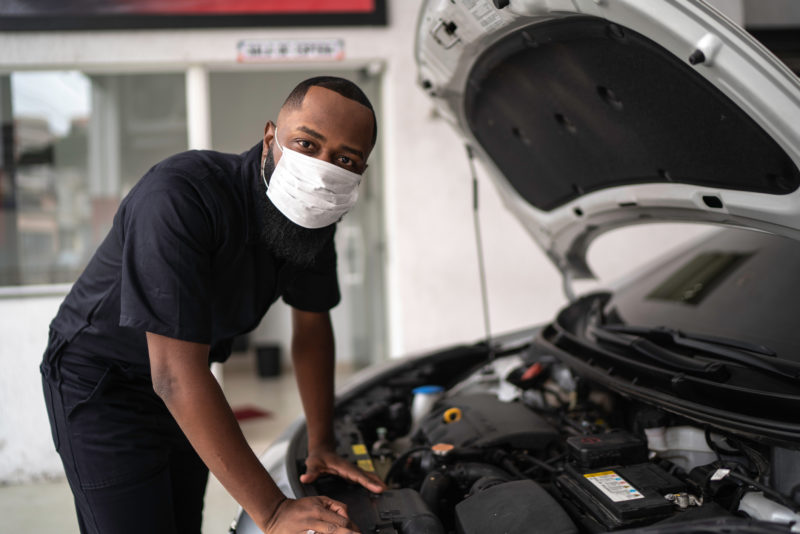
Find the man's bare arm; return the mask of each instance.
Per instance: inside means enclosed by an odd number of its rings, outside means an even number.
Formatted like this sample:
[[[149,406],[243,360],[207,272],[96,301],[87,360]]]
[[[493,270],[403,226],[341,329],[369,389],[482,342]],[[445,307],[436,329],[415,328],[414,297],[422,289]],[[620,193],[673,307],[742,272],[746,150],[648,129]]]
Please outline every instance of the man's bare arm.
[[[154,390],[160,396],[196,451],[210,470],[264,532],[279,532],[305,529],[329,532],[329,525],[336,524],[336,533],[351,533],[344,526],[348,523],[345,506],[326,498],[308,498],[295,501],[286,499],[248,445],[224,395],[208,367],[209,346],[175,339],[147,332],[147,339]]]
[[[334,474],[359,483],[374,492],[382,492],[386,485],[375,475],[361,470],[337,455],[335,451],[335,439],[333,431],[334,381],[335,364],[334,349],[334,338],[329,313],[316,313],[292,309],[293,334],[292,341],[292,354],[293,362],[307,423],[309,456],[306,462],[307,473],[300,478],[303,483],[311,483],[322,473]]]

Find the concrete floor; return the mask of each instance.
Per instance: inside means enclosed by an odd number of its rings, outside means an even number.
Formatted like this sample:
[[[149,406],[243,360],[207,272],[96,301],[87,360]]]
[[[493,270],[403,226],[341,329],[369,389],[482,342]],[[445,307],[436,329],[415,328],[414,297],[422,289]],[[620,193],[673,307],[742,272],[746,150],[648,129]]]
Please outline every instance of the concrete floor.
[[[232,408],[253,407],[269,411],[271,417],[245,420],[240,423],[243,432],[254,451],[260,455],[269,445],[302,411],[298,393],[291,371],[284,371],[280,376],[272,378],[261,378],[256,374],[254,356],[248,352],[233,356],[224,367],[223,388]],[[0,534],[34,533],[39,534],[79,534],[71,493],[65,479],[18,485],[0,486]],[[211,475],[206,494],[202,534],[226,534],[238,508],[237,504],[227,493],[215,478]],[[350,368],[342,368],[337,371],[337,385],[351,374]]]

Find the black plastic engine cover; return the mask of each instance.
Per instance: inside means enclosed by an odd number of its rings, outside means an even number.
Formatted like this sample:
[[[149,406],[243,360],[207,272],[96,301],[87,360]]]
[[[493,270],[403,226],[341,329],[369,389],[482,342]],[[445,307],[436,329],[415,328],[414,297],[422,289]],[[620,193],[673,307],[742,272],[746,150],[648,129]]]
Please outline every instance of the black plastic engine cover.
[[[345,504],[348,510],[348,515],[362,533],[379,534],[445,534],[445,530],[440,520],[427,506],[417,491],[409,488],[391,489],[379,494],[370,493],[362,487],[347,483],[336,477],[324,476],[314,484],[318,492]]]
[[[456,506],[456,528],[458,534],[526,534],[532,532],[544,534],[577,534],[578,529],[560,505],[540,486],[532,480],[521,480],[496,485],[469,497]]]
[[[517,402],[502,402],[491,394],[474,394],[450,398],[443,401],[436,408],[421,424],[421,432],[429,444],[448,443],[458,447],[474,447],[483,448],[501,446],[531,450],[541,450],[558,438],[558,432],[544,419],[523,405]],[[462,414],[459,420],[447,423],[443,419],[444,412],[452,408],[458,408]]]

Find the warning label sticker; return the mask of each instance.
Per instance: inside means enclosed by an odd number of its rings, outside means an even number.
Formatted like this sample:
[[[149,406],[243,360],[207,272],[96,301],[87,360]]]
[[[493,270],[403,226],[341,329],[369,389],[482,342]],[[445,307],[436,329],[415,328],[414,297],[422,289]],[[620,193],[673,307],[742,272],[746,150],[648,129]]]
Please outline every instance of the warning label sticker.
[[[594,485],[604,494],[614,502],[618,502],[644,498],[640,492],[614,471],[605,471],[596,473],[588,473],[583,475],[586,479]]]
[[[372,472],[376,471],[375,470],[374,466],[372,461],[368,459],[361,459],[363,460],[358,460],[357,463],[358,467],[365,471]]]
[[[480,2],[477,0],[464,0],[464,4],[473,16],[480,24],[483,29],[487,31],[490,31],[501,25],[503,21],[498,11],[494,6],[487,2]]]

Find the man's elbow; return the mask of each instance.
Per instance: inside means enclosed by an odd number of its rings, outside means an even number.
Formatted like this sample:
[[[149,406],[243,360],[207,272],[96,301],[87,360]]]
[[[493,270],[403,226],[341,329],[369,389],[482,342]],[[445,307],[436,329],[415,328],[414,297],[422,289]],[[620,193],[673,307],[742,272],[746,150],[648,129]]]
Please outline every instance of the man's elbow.
[[[161,398],[166,403],[168,403],[174,395],[176,383],[172,373],[170,373],[168,369],[153,369],[151,374],[153,389],[157,396]]]
[[[147,332],[147,337],[153,390],[168,406],[171,400],[174,403],[176,396],[193,391],[192,383],[187,381],[200,376],[203,372],[208,373],[208,358],[209,346],[202,344],[183,341]]]

